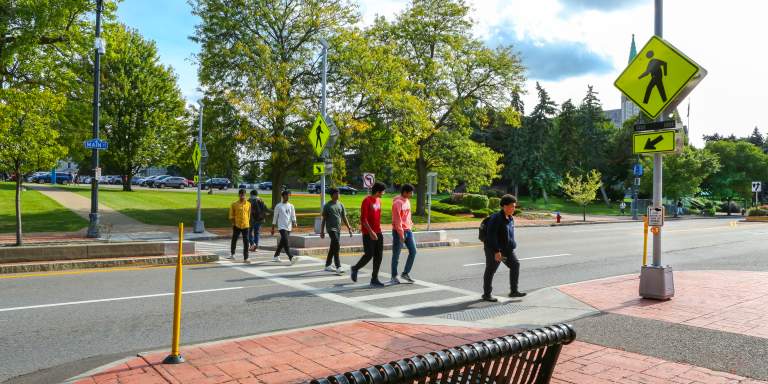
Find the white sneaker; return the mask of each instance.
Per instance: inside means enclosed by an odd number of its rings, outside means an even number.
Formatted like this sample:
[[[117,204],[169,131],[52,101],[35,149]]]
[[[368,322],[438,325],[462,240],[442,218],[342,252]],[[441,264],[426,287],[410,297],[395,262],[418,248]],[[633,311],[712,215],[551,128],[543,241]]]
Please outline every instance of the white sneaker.
[[[342,274],[346,271],[342,268],[344,267],[339,266],[341,267],[336,268],[336,273],[341,274]]]
[[[297,261],[297,257],[293,256],[295,257],[293,257],[289,259],[290,265],[294,265]]]
[[[227,257],[225,258],[229,260],[234,260],[235,258],[235,256],[233,255],[231,255]]]
[[[274,256],[272,260],[274,262],[280,262],[282,261],[279,256]]]
[[[324,271],[329,272],[335,273],[338,272],[334,268],[330,266],[326,266],[324,269]]]

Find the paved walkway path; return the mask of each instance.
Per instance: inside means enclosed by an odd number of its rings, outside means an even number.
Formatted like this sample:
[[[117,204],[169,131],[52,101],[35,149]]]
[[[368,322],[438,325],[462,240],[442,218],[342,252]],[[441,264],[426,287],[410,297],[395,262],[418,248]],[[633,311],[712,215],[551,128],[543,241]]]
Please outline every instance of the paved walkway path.
[[[311,329],[299,330],[186,347],[181,352],[187,362],[179,365],[165,365],[161,362],[169,352],[154,352],[120,362],[73,381],[79,384],[112,383],[282,383],[302,383],[310,380],[446,348],[513,333],[510,329],[487,328],[364,321],[359,321]],[[596,384],[609,383],[766,383],[734,375],[622,351],[577,341],[563,348],[552,383]]]

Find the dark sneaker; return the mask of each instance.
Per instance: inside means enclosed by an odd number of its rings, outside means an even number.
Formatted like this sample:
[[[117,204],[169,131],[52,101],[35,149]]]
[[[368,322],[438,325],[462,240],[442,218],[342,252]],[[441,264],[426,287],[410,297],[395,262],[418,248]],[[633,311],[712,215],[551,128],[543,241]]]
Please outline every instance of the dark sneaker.
[[[412,284],[416,282],[406,273],[403,273],[402,272],[401,277],[405,283]]]
[[[350,275],[351,279],[353,282],[357,282],[358,273],[358,269],[354,266],[353,265],[350,269]]]
[[[480,297],[483,301],[490,302],[498,302],[498,299],[492,296],[486,296],[484,295]]]
[[[527,293],[516,291],[509,293],[509,297],[515,298],[519,298],[523,297],[527,295]]]
[[[399,279],[396,277],[391,277],[393,278],[389,281],[389,285],[396,285],[401,283]]]
[[[386,286],[383,283],[377,280],[372,280],[370,284],[372,288],[373,287],[378,288]]]

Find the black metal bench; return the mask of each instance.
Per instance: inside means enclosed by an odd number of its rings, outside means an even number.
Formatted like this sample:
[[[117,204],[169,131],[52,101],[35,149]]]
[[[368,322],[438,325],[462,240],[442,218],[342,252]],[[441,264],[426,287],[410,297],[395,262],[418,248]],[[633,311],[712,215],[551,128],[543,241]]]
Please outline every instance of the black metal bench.
[[[549,383],[562,346],[575,340],[575,331],[570,324],[558,324],[510,335],[455,347],[412,357],[311,381],[310,384],[337,384],[446,383],[457,384],[494,383],[498,384],[515,383],[545,384]]]

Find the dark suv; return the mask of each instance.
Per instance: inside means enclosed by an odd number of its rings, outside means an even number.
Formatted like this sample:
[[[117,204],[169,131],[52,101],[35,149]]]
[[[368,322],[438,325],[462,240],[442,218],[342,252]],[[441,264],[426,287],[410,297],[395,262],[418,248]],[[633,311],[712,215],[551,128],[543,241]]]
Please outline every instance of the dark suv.
[[[203,184],[202,182],[201,188],[204,189],[210,188],[212,189],[216,188],[220,190],[226,190],[231,186],[231,182],[226,178],[213,178],[206,180]]]
[[[73,178],[71,174],[67,173],[56,172],[56,182],[60,184],[68,184],[72,182]],[[36,182],[41,183],[51,183],[51,173],[47,173],[47,174],[39,176],[36,180]]]

